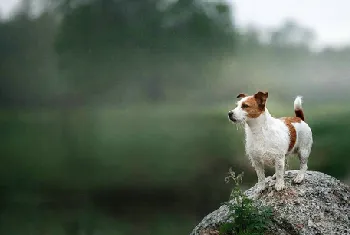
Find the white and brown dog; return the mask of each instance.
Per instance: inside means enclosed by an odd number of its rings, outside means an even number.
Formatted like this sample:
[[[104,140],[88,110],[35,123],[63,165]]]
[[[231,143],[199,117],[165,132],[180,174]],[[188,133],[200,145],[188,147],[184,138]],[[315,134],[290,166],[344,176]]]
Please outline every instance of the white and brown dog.
[[[244,94],[240,94],[236,97],[241,99],[237,103],[237,107],[230,111],[228,114],[229,119],[234,123],[239,124],[245,124],[245,136],[246,142],[245,146],[246,152],[256,172],[258,179],[258,192],[265,190],[265,176],[264,165],[275,165],[275,172],[276,178],[275,189],[279,191],[285,188],[284,177],[286,156],[296,153],[300,161],[300,169],[298,174],[294,180],[295,184],[303,181],[305,173],[307,169],[307,164],[313,142],[312,133],[311,129],[304,120],[304,114],[302,108],[302,100],[300,96],[295,99],[294,104],[295,117],[290,117],[276,118],[272,117],[266,107],[268,92],[259,92],[251,96]]]

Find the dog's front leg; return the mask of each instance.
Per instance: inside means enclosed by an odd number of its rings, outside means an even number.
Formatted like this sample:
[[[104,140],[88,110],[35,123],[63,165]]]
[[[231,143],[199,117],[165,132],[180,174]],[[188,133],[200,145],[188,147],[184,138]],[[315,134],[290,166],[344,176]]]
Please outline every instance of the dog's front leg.
[[[282,190],[285,188],[284,179],[285,161],[285,156],[283,155],[277,155],[275,159],[275,172],[276,178],[275,189],[278,191]]]
[[[258,179],[257,191],[259,192],[263,192],[261,191],[265,190],[265,176],[264,165],[261,161],[257,160],[254,160],[253,162],[253,166],[256,172]]]

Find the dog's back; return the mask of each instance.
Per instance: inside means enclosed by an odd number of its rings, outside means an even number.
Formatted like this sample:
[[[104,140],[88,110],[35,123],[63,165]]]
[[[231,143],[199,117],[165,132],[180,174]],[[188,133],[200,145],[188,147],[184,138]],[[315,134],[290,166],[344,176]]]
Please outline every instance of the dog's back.
[[[286,117],[280,118],[285,124],[288,128],[289,132],[289,145],[287,153],[294,153],[298,152],[301,148],[304,152],[306,150],[311,151],[311,147],[313,142],[311,129],[309,126],[305,121],[304,112],[302,108],[302,98],[303,97],[299,96],[295,99],[294,103],[294,107],[295,117]]]

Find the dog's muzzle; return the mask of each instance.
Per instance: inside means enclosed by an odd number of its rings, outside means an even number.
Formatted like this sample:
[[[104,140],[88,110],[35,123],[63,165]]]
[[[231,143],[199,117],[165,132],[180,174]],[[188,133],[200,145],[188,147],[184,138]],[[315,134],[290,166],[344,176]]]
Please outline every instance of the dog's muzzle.
[[[231,110],[228,114],[228,118],[233,122],[236,122],[238,120],[234,118],[233,113]]]

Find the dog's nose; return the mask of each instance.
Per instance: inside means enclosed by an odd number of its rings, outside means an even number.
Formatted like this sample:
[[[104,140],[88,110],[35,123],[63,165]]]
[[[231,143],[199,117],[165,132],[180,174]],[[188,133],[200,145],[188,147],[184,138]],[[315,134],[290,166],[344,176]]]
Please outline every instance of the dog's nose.
[[[231,121],[235,122],[236,120],[233,116],[233,112],[231,111],[229,111],[228,116]]]
[[[231,111],[228,112],[228,116],[230,119],[233,115],[233,112]]]

